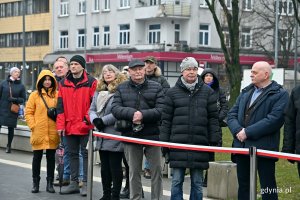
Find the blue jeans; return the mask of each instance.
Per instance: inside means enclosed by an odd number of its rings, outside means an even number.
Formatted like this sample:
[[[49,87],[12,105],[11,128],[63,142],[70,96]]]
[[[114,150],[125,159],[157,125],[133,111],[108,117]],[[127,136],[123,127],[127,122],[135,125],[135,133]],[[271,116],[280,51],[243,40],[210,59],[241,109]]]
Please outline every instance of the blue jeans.
[[[63,139],[64,151],[63,162],[64,160],[64,167],[63,180],[70,180],[70,163],[69,150],[66,141],[65,136],[63,136],[62,139]],[[83,178],[83,160],[82,155],[80,150],[79,155],[79,163],[80,161],[79,167],[79,171],[80,175],[79,176],[79,180],[82,180]]]
[[[185,168],[172,168],[173,170],[171,192],[171,200],[183,200],[183,190],[182,190],[185,174]],[[190,200],[202,200],[203,196],[202,188],[203,176],[203,170],[199,169],[190,169],[191,188],[190,193]]]

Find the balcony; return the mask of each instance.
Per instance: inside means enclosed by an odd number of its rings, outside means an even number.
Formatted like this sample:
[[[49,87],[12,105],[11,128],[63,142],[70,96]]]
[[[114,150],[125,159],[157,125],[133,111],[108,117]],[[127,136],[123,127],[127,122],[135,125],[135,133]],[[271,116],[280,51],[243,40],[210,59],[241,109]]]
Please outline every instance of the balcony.
[[[137,4],[134,13],[135,11],[135,19],[149,19],[165,17],[165,18],[180,19],[186,19],[190,17],[191,15],[191,4],[189,3],[185,3],[183,2],[179,4],[177,4],[173,1],[169,0],[171,1],[165,1],[158,5],[155,5],[151,6],[145,3],[141,3],[141,1]]]

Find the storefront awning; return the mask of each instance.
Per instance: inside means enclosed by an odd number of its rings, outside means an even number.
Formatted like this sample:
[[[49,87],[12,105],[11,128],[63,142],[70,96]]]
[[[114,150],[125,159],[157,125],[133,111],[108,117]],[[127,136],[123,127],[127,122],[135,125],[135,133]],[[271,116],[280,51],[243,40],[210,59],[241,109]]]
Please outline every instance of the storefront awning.
[[[151,55],[156,57],[158,61],[180,62],[186,57],[193,57],[200,63],[204,62],[221,64],[225,61],[223,54],[207,53],[196,53],[174,52],[133,52],[131,53],[121,53],[99,54],[87,54],[86,59],[88,63],[107,63],[128,62],[132,59],[143,59],[147,56]],[[258,61],[268,61],[271,65],[274,62],[268,58],[264,56],[254,55],[240,55],[240,64],[252,64]]]

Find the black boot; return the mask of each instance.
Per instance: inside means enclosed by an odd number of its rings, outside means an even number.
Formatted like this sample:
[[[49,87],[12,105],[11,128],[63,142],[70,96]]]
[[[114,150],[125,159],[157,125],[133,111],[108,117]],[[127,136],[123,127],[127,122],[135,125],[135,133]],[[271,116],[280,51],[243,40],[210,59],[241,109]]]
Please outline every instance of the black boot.
[[[6,149],[6,153],[11,153],[11,146],[9,145],[7,145]]]
[[[121,190],[120,197],[122,199],[129,199],[130,197],[129,182],[128,178],[127,180],[126,178],[126,184],[122,191]]]
[[[55,191],[53,187],[53,178],[47,178],[47,182],[46,191],[50,193],[55,193]]]
[[[39,187],[40,177],[36,177],[38,178],[33,178],[33,186],[31,192],[34,193],[38,193],[39,191]]]

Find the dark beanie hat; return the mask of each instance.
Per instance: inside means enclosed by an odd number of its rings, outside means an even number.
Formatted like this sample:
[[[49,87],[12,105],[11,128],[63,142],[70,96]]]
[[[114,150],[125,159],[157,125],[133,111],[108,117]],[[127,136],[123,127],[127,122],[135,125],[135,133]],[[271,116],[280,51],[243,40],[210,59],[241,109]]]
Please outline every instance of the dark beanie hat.
[[[78,62],[84,69],[86,66],[86,61],[85,60],[82,56],[78,55],[74,55],[70,60],[70,64],[72,61]]]

